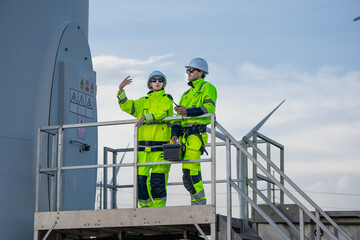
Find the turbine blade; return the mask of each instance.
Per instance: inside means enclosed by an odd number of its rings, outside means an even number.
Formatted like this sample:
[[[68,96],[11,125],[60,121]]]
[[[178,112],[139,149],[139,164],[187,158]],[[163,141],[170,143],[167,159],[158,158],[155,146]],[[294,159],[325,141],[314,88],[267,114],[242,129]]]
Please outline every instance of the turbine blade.
[[[251,130],[250,131],[249,133],[244,136],[249,139],[252,137],[253,133],[254,132],[259,130],[263,125],[277,109],[284,103],[286,99],[285,99],[272,111],[261,121]]]

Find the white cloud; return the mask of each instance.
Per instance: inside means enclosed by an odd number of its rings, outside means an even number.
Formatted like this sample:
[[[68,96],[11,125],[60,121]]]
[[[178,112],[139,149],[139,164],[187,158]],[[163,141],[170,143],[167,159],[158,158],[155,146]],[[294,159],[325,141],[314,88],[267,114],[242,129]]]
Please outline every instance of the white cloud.
[[[317,182],[316,182],[310,185],[305,188],[305,191],[318,191],[324,188],[324,183],[319,181]]]
[[[348,190],[348,189],[350,182],[349,177],[345,175],[341,176],[338,180],[337,184],[337,188],[340,190]]]
[[[109,84],[119,84],[122,79],[129,75],[133,78],[142,80],[141,84],[145,84],[145,80],[150,72],[158,68],[164,69],[170,66],[175,62],[171,61],[164,61],[174,55],[172,54],[167,54],[160,56],[151,56],[144,60],[120,58],[116,56],[109,56],[105,55],[97,56],[93,57],[94,68],[97,73],[98,85]]]
[[[95,68],[108,69],[127,68],[137,66],[135,67],[140,67],[142,66],[156,63],[166,58],[173,56],[173,54],[166,54],[168,55],[158,56],[150,56],[147,60],[129,59],[125,59],[114,56],[97,56],[93,58]]]

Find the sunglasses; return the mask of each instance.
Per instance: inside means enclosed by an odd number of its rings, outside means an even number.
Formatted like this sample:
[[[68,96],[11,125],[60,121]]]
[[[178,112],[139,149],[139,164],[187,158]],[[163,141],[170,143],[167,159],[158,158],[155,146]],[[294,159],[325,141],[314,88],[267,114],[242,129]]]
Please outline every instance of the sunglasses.
[[[198,71],[198,69],[192,68],[187,68],[186,71],[186,73],[193,73],[195,70]]]
[[[151,77],[150,82],[155,83],[157,81],[159,81],[161,83],[165,81],[164,78],[160,78],[162,77],[158,78],[152,78]]]

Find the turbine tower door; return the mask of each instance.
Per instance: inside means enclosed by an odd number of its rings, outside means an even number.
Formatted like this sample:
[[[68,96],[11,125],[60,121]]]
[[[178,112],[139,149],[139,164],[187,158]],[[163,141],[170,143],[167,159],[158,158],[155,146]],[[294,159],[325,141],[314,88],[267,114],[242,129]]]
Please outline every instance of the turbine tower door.
[[[60,125],[97,122],[96,93],[96,73],[93,71],[89,46],[86,36],[77,24],[69,24],[64,31],[59,44],[55,65],[51,96],[50,115],[49,125]],[[87,210],[94,209],[95,203],[97,169],[82,169],[80,170],[64,170],[62,174],[62,192],[60,210]],[[64,130],[63,141],[63,166],[97,165],[97,127],[91,127],[89,128],[73,128]]]

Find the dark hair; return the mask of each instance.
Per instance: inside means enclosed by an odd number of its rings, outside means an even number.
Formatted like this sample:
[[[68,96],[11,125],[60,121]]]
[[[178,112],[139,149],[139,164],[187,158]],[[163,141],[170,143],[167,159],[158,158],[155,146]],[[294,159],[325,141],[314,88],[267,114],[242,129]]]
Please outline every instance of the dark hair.
[[[203,70],[202,78],[205,78],[206,76],[206,74]],[[201,69],[201,71],[202,71],[202,70]]]

